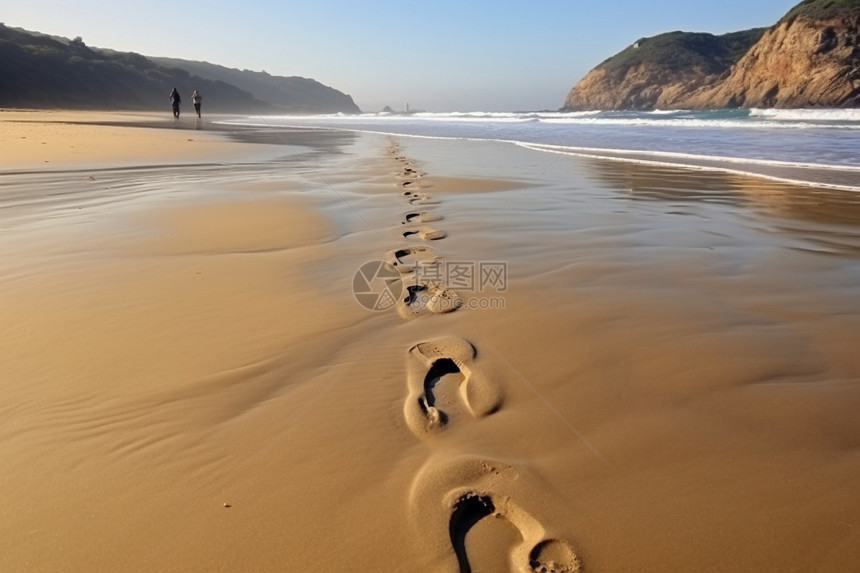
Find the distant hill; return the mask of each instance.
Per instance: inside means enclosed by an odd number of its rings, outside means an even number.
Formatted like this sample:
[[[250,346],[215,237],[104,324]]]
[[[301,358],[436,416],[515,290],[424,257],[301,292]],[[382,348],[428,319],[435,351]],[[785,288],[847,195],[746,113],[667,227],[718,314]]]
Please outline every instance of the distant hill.
[[[750,30],[717,36],[699,33],[673,32],[639,40],[594,68],[567,93],[564,110],[617,109],[691,109],[741,107],[795,107],[818,106],[839,107],[860,105],[860,34],[860,0],[807,0],[795,6],[771,28]]]
[[[260,99],[268,102],[285,111],[303,113],[330,113],[334,112],[359,113],[359,109],[350,96],[330,87],[326,86],[315,80],[296,76],[288,77],[273,76],[265,72],[233,69],[205,62],[159,57],[149,57],[152,61],[165,66],[183,69],[194,75],[211,80],[218,80],[241,87]]]
[[[247,87],[222,79],[230,74],[217,74],[212,70],[227,69],[209,64],[189,62],[199,72],[157,62],[142,55],[87,47],[80,38],[70,40],[0,25],[0,107],[152,110],[169,108],[168,95],[174,86],[185,96],[186,109],[190,109],[190,93],[197,88],[204,97],[205,112],[268,113],[282,111],[305,112],[333,111],[358,112],[357,108],[349,96],[306,78],[279,78],[259,73],[268,78],[272,86],[291,86],[266,91],[258,88],[267,82],[258,80],[249,82],[258,92],[276,96],[272,102],[254,93]],[[253,78],[255,73],[237,71],[236,79]]]

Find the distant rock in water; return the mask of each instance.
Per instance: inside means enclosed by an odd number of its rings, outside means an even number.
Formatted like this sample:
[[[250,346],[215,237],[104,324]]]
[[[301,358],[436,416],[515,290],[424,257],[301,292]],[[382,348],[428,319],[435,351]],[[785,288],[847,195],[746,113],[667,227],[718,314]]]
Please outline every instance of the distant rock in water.
[[[568,92],[563,110],[624,109],[698,109],[744,107],[851,107],[860,105],[860,0],[806,0],[789,11],[782,19],[769,29],[757,29],[718,36],[707,34],[674,32],[640,40],[594,68]]]

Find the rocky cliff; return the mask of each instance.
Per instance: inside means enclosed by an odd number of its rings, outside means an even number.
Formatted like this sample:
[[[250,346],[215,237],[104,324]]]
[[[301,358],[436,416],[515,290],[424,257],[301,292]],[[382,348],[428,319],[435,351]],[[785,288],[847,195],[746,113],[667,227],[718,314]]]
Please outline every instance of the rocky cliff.
[[[686,100],[693,91],[714,85],[764,33],[763,28],[719,36],[701,33],[672,32],[649,38],[642,38],[618,54],[608,59],[589,72],[568,94],[565,104],[566,110],[621,109],[670,109],[678,106],[679,102]]]
[[[568,93],[563,110],[600,109],[692,109],[738,107],[840,107],[860,105],[860,0],[807,0],[796,6],[771,28],[718,36],[676,32],[641,40],[594,68]]]
[[[812,19],[803,15],[786,17],[766,32],[759,42],[734,66],[729,76],[711,88],[691,95],[682,105],[698,108],[731,107],[855,107],[860,105],[860,51],[858,29],[860,25],[860,6],[852,13],[842,14],[823,19]]]

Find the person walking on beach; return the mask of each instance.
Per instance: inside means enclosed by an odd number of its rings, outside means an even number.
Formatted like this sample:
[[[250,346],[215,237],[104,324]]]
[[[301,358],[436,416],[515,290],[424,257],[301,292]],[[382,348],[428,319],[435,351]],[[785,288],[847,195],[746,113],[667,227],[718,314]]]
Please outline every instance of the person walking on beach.
[[[199,119],[201,116],[201,103],[202,97],[196,89],[192,93],[191,99],[196,113]]]
[[[174,118],[178,119],[180,115],[180,108],[181,98],[176,88],[174,87],[170,95],[170,97],[172,104]]]

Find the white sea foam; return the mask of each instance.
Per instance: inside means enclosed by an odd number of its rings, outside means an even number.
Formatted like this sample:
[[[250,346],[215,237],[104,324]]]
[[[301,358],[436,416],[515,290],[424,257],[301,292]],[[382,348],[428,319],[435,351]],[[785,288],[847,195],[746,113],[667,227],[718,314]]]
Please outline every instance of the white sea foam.
[[[762,109],[754,108],[750,110],[750,117],[761,118],[784,121],[829,122],[856,122],[860,123],[860,109],[814,109],[810,108],[796,109]]]
[[[690,164],[701,162],[715,162],[803,169],[820,169],[856,172],[860,178],[860,166],[851,166],[803,162],[760,159],[743,157],[695,154],[691,153],[644,150],[617,149],[605,148],[539,144],[524,142],[515,142],[519,145],[532,149],[546,151],[587,153],[595,155],[602,154],[610,154],[627,157],[632,156],[672,159]]]
[[[860,192],[860,167],[849,167],[834,165],[751,159],[727,156],[702,155],[668,152],[642,151],[633,151],[622,149],[611,149],[545,145],[517,142],[520,146],[537,151],[596,158],[606,160],[669,167],[678,167],[703,171],[717,171],[740,175],[762,177],[771,180],[794,184]],[[816,171],[820,171],[825,176],[817,178],[812,175]],[[777,170],[763,170],[762,167],[775,168]],[[836,177],[827,172],[832,172]]]
[[[727,119],[720,120],[714,119],[681,118],[661,119],[656,119],[648,117],[624,118],[596,117],[594,118],[545,118],[541,120],[547,123],[578,125],[634,126],[649,127],[663,127],[713,129],[800,129],[815,128],[819,126],[803,122],[783,122],[776,124]],[[860,126],[834,126],[846,129],[860,129]]]
[[[860,123],[858,110],[716,110],[712,111],[659,110],[649,112],[621,111],[549,112],[472,112],[438,113],[433,112],[310,116],[258,116],[235,120],[230,123],[271,127],[291,126],[339,129],[415,137],[502,141],[530,146],[536,150],[566,153],[623,154],[630,160],[665,161],[677,165],[716,163],[735,172],[772,172],[791,168],[793,177],[804,178],[803,170],[809,170],[810,182],[819,182],[823,172],[833,172],[832,180],[839,180],[843,187],[860,188]]]
[[[266,121],[271,124],[314,121],[319,122],[342,121],[348,123],[400,123],[409,121],[434,123],[503,124],[533,123],[593,126],[624,126],[708,129],[773,130],[821,129],[860,130],[860,110],[742,110],[730,117],[712,112],[677,110],[657,110],[649,112],[615,112],[595,111],[573,112],[534,112],[522,113],[500,112],[450,112],[446,113],[422,112],[407,114],[384,112],[355,115],[338,114],[311,116],[267,116]]]

